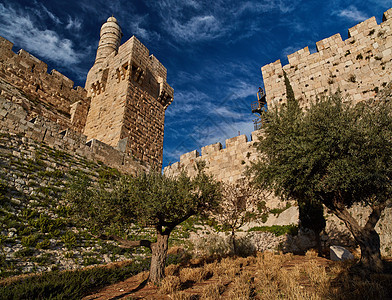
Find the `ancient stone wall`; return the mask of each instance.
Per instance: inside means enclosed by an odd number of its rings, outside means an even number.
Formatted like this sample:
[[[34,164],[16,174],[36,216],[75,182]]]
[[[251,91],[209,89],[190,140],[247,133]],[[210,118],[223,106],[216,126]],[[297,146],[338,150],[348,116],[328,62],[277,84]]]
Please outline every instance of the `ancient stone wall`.
[[[100,45],[98,49],[97,60],[88,74],[85,86],[91,99],[91,105],[84,132],[87,136],[96,138],[114,147],[118,147],[142,161],[146,162],[155,167],[160,168],[162,163],[163,147],[164,121],[165,111],[173,98],[173,90],[166,82],[167,70],[154,56],[149,54],[149,50],[134,36],[116,49],[117,41],[113,41],[114,37],[119,38],[121,31],[115,19],[111,17],[102,27]],[[104,46],[108,37],[104,34],[109,27],[115,33],[108,42],[110,46]]]
[[[41,61],[25,51],[21,49],[17,54],[12,51],[13,44],[0,36],[0,78],[12,85],[18,88],[30,99],[32,104],[27,110],[31,118],[40,115],[50,120],[59,124],[63,129],[68,128],[78,132],[82,132],[84,128],[90,100],[87,96],[87,92],[82,87],[74,87],[74,82],[54,69],[49,75],[47,72],[47,64]],[[6,90],[1,90],[2,95],[6,95]],[[6,97],[12,99],[12,95],[8,94]]]
[[[392,8],[384,13],[382,24],[377,24],[375,16],[349,29],[349,38],[343,41],[339,33],[316,43],[317,53],[310,54],[308,46],[288,56],[289,64],[282,67],[280,59],[261,68],[268,102],[272,106],[286,100],[283,71],[285,71],[293,88],[296,97],[300,102],[302,106],[307,106],[311,100],[320,95],[335,92],[340,89],[344,95],[348,95],[355,102],[366,99],[373,98],[379,90],[392,80],[392,75],[390,71],[392,67]]]
[[[256,149],[254,145],[258,132],[256,131],[252,133],[252,140],[249,142],[246,135],[242,135],[226,140],[226,146],[224,149],[221,143],[212,144],[201,148],[201,157],[197,150],[181,155],[180,161],[168,166],[164,168],[164,174],[176,176],[183,170],[187,172],[191,177],[197,174],[196,163],[201,162],[205,162],[205,169],[206,173],[213,175],[217,180],[229,183],[234,183],[238,180],[244,177],[244,172],[251,162],[257,159]]]
[[[86,136],[70,129],[63,130],[62,126],[38,116],[31,120],[28,112],[21,106],[5,99],[0,95],[0,132],[7,134],[16,134],[35,141],[39,143],[43,143],[55,149],[67,152],[73,156],[83,157],[96,162],[101,162],[108,166],[115,168],[124,173],[133,174],[142,171],[147,171],[148,167],[141,164],[129,155],[118,150],[106,144],[94,139],[88,141]],[[21,95],[17,97],[24,98]]]

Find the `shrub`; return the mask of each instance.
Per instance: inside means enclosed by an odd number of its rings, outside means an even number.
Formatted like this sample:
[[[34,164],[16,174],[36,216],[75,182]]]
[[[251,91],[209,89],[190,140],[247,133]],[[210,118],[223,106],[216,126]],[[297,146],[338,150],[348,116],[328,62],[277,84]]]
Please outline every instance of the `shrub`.
[[[57,271],[46,273],[40,276],[36,276],[13,282],[6,285],[0,286],[0,297],[5,300],[12,299],[80,299],[87,295],[98,288],[123,280],[140,272],[148,268],[149,260],[144,260],[139,264],[134,263],[118,268],[100,268],[98,267],[86,270],[82,270],[62,272]]]
[[[280,236],[285,234],[296,235],[298,234],[298,227],[299,226],[291,224],[293,225],[285,225],[279,226],[281,225],[266,226],[254,227],[249,229],[248,232],[257,231],[266,232],[270,232],[276,235],[276,236]]]
[[[22,237],[21,242],[21,244],[25,247],[32,247],[36,245],[38,238],[39,240],[39,235],[37,234],[33,234],[31,235]]]
[[[72,249],[76,245],[76,241],[77,241],[75,233],[74,233],[71,231],[67,231],[61,238],[62,241],[68,249]]]

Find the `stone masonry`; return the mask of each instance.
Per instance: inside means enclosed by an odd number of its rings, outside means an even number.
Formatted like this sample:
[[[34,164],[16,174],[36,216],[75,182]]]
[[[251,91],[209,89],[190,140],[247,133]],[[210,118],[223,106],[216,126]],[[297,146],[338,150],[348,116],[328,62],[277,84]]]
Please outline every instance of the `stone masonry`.
[[[272,106],[286,100],[283,71],[285,71],[293,88],[295,96],[300,102],[302,106],[307,106],[311,100],[321,95],[327,95],[331,92],[335,92],[339,89],[345,95],[349,96],[351,100],[356,102],[374,97],[380,89],[392,80],[392,75],[390,71],[392,67],[392,8],[383,14],[383,22],[378,25],[375,16],[349,29],[348,34],[349,38],[343,41],[339,33],[316,43],[317,53],[310,54],[308,46],[288,56],[289,64],[282,67],[280,59],[261,68],[268,102]]]
[[[0,36],[0,78],[12,85],[20,89],[31,101],[32,105],[26,108],[26,104],[18,103],[24,105],[28,112],[28,117],[31,119],[39,115],[44,117],[49,120],[57,123],[63,128],[69,128],[77,132],[82,132],[84,128],[88,109],[90,104],[90,98],[87,97],[87,92],[81,87],[74,88],[74,82],[57,71],[53,69],[49,75],[47,72],[47,64],[36,58],[22,49],[16,55],[12,50],[13,44]],[[13,95],[2,89],[0,94],[11,100]]]
[[[242,135],[226,140],[226,148],[223,148],[221,143],[218,143],[202,147],[200,156],[197,150],[181,155],[180,161],[168,166],[164,168],[164,174],[176,176],[182,171],[186,171],[191,177],[197,174],[196,163],[203,161],[205,164],[205,171],[209,174],[213,175],[217,180],[229,183],[234,183],[243,177],[243,173],[250,162],[255,161],[257,157],[256,149],[254,145],[258,132],[256,131],[252,133],[252,140],[248,141],[246,135]]]
[[[120,46],[121,30],[115,18],[111,16],[101,28],[101,37],[98,48],[95,64],[88,73],[85,87],[91,100],[91,105],[87,117],[86,126],[84,132],[88,137],[93,137],[107,144],[120,149],[130,154],[154,167],[160,168],[162,163],[164,123],[165,111],[172,101],[173,97],[173,90],[166,82],[167,73],[166,69],[153,55],[149,55],[148,49],[134,36]]]
[[[26,113],[24,122],[41,118],[52,124],[57,124],[58,132],[72,132],[79,135],[78,139],[87,141],[88,145],[99,143],[120,153],[113,157],[126,157],[133,158],[153,168],[160,168],[162,164],[164,121],[165,110],[173,100],[173,90],[166,82],[167,71],[161,64],[135,36],[120,46],[122,33],[115,17],[111,17],[103,25],[95,63],[87,75],[85,89],[80,87],[74,88],[74,82],[55,70],[47,74],[47,65],[22,49],[17,54],[12,51],[13,44],[0,36],[0,94],[5,99],[21,106]],[[121,158],[115,165],[124,166]],[[9,122],[3,122],[1,126],[6,126]],[[17,90],[18,96],[12,94]]]

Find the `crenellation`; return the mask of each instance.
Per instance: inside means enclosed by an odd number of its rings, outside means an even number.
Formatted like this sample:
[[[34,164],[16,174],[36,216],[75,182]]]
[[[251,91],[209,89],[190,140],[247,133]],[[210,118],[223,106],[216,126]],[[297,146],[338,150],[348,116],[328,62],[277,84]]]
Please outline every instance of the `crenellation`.
[[[235,182],[243,177],[247,166],[249,166],[251,162],[257,160],[257,153],[254,144],[255,141],[260,134],[259,132],[252,132],[252,141],[248,141],[246,135],[242,135],[226,140],[226,148],[222,148],[221,142],[202,147],[200,156],[197,150],[186,153],[180,156],[180,161],[170,165],[164,168],[164,174],[176,176],[183,171],[187,172],[190,176],[194,176],[197,172],[196,163],[201,162],[205,162],[205,169],[207,173],[213,175],[217,180],[227,182]]]
[[[280,60],[274,62],[261,68],[268,102],[272,106],[286,100],[286,91],[283,78],[283,70],[287,74],[296,96],[302,106],[307,106],[311,100],[321,95],[325,95],[338,90],[355,101],[372,98],[376,95],[376,87],[380,88],[383,83],[392,81],[392,75],[389,71],[392,66],[392,39],[391,20],[392,8],[383,14],[386,16],[381,24],[377,24],[375,16],[349,29],[349,37],[343,41],[339,33],[315,43],[317,52],[310,54],[307,47],[287,56],[290,63],[282,67]]]
[[[0,53],[1,57],[0,66],[0,77],[6,82],[14,86],[22,91],[31,99],[38,101],[36,105],[27,107],[31,116],[40,115],[44,116],[51,120],[60,124],[65,128],[71,128],[77,131],[81,132],[85,123],[85,118],[79,114],[73,115],[72,120],[70,119],[71,115],[71,107],[73,103],[78,102],[86,109],[89,105],[89,99],[86,95],[86,93],[81,87],[74,89],[74,82],[56,70],[52,70],[50,74],[47,73],[47,64],[22,49],[17,54],[12,51],[12,43],[1,37],[1,48]],[[78,116],[82,119],[77,120]]]
[[[235,147],[241,144],[249,142],[247,140],[247,136],[245,135],[241,135],[228,139],[226,139],[226,149],[228,149],[234,147]]]
[[[201,154],[202,156],[214,153],[214,152],[218,152],[218,151],[222,150],[222,144],[219,142],[214,144],[206,146],[205,146],[201,148]]]

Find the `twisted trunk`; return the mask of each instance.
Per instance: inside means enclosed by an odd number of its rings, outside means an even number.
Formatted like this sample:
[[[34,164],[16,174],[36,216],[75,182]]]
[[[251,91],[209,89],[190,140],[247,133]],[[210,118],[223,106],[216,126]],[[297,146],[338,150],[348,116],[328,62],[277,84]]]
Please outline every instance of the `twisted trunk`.
[[[164,271],[168,247],[168,242],[169,236],[171,232],[171,229],[167,229],[162,232],[162,229],[157,227],[157,243],[152,244],[151,248],[152,254],[151,260],[150,269],[149,281],[155,284],[157,284],[163,279],[165,275]]]
[[[387,204],[380,204],[372,207],[372,211],[365,226],[361,228],[358,223],[351,215],[344,205],[336,201],[335,201],[331,207],[327,207],[333,211],[336,216],[344,222],[358,244],[361,250],[361,256],[360,263],[363,267],[371,272],[378,273],[382,272],[383,268],[383,264],[381,259],[380,246],[380,239],[378,234],[374,228],[380,218],[382,212],[385,208]]]

